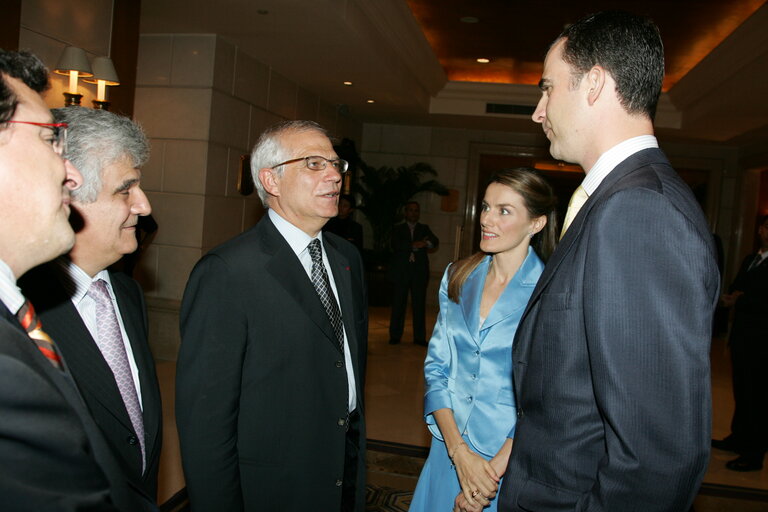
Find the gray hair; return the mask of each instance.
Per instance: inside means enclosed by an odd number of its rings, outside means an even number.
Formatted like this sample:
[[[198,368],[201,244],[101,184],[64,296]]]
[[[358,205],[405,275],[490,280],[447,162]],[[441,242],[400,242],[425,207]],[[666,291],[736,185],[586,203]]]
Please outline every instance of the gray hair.
[[[130,119],[104,110],[98,110],[82,107],[66,107],[52,110],[56,122],[68,122],[65,158],[79,170],[83,177],[83,185],[72,192],[73,199],[82,203],[90,203],[96,200],[102,186],[102,173],[106,167],[124,158],[128,158],[134,168],[141,168],[149,159],[149,144],[141,127]]]
[[[268,201],[269,196],[258,176],[260,168],[271,168],[292,157],[286,154],[286,151],[280,141],[281,136],[287,132],[317,131],[328,137],[327,130],[314,121],[298,120],[290,120],[281,122],[268,128],[261,134],[252,151],[250,163],[253,182],[264,207],[268,208]],[[282,176],[284,167],[280,167],[275,170],[278,177]]]

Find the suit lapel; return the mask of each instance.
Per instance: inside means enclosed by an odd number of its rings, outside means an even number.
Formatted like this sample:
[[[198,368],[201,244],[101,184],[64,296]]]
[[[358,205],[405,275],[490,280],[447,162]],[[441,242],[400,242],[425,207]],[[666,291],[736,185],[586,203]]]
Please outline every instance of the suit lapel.
[[[538,281],[538,276],[539,260],[535,255],[533,249],[529,246],[527,256],[516,273],[507,285],[491,309],[481,329],[485,330],[517,313],[527,305],[529,297],[529,290],[535,287]]]
[[[83,393],[87,393],[92,396],[98,401],[129,429],[133,428],[111,371],[76,309],[69,299],[51,307],[40,315],[46,330],[55,342],[59,344],[73,373],[78,375],[78,385]]]
[[[462,287],[461,295],[460,306],[468,331],[475,343],[479,345],[479,335],[480,323],[479,312],[485,280],[487,275],[490,258],[486,257],[478,266],[467,278]]]
[[[266,265],[267,270],[297,303],[299,307],[325,335],[328,340],[336,349],[340,350],[333,328],[325,310],[304,268],[290,246],[269,219],[267,215],[262,222],[264,227],[262,231],[262,246],[270,257]]]
[[[595,191],[588,199],[576,216],[550,258],[529,300],[521,318],[515,337],[513,349],[513,360],[517,362],[526,363],[532,337],[530,331],[533,327],[526,319],[532,309],[537,305],[538,299],[546,288],[560,266],[568,257],[575,243],[579,238],[585,223],[592,209],[601,202],[604,197],[611,193],[615,184],[634,170],[651,163],[656,162],[668,164],[667,160],[659,149],[652,148],[640,151],[627,158],[615,167],[603,180]],[[521,366],[517,366],[514,375],[515,385],[519,386],[522,381],[525,369],[525,363]]]
[[[158,440],[158,436],[162,413],[160,396],[156,376],[155,364],[147,343],[145,307],[140,295],[136,293],[131,293],[123,278],[110,272],[110,278],[119,308],[122,321],[132,349],[134,359],[138,369],[141,392],[147,461],[151,459]],[[137,288],[136,292],[141,293]]]
[[[356,361],[358,349],[354,326],[355,310],[354,297],[353,295],[349,262],[337,249],[330,237],[324,236],[324,244],[329,261],[332,273],[331,277],[334,281],[337,291],[342,314],[342,318],[350,349],[352,361]]]

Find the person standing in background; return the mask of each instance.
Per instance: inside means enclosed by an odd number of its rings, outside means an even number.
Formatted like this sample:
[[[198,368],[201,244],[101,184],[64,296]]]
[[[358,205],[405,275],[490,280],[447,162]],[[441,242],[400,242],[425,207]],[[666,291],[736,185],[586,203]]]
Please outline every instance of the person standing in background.
[[[420,215],[420,204],[415,201],[410,201],[404,205],[405,222],[394,226],[391,237],[392,255],[389,271],[389,276],[393,289],[392,304],[389,331],[390,336],[389,344],[399,344],[403,333],[408,297],[410,292],[412,306],[413,340],[415,344],[426,346],[426,293],[430,271],[428,254],[436,251],[439,245],[439,240],[426,224],[419,223]]]
[[[766,377],[768,368],[768,214],[760,219],[757,232],[760,242],[758,252],[746,256],[734,281],[722,299],[725,306],[735,309],[730,338],[735,409],[731,425],[731,434],[723,440],[712,440],[712,447],[738,453],[739,457],[726,463],[726,468],[735,471],[757,471],[763,469],[763,461],[768,445],[768,381]]]

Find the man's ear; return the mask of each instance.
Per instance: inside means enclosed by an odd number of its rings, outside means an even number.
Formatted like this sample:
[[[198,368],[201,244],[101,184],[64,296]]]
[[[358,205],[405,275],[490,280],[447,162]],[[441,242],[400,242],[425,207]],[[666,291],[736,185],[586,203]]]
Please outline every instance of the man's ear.
[[[268,194],[275,196],[279,196],[279,180],[276,175],[276,170],[269,168],[261,168],[258,173],[258,177],[262,185]]]
[[[604,88],[606,81],[606,72],[603,67],[595,65],[587,73],[585,78],[587,82],[588,88],[587,96],[588,104],[591,106],[598,100]]]

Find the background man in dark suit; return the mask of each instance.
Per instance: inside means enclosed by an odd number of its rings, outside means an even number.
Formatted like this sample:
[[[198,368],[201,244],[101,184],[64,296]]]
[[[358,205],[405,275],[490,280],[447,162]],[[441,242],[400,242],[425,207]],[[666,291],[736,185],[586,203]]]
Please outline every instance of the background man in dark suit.
[[[69,223],[69,188],[76,188],[82,180],[80,173],[61,159],[65,141],[64,126],[52,124],[52,116],[39,94],[48,87],[47,70],[32,54],[0,51],[0,497],[3,511],[156,510],[152,502],[130,489],[103,437],[87,410],[56,345],[40,328],[35,314],[16,285],[16,279],[31,268],[55,257],[71,248],[75,235]],[[29,333],[25,331],[17,317],[18,312]]]
[[[768,215],[761,218],[758,228],[758,235],[761,246],[757,253],[748,255],[743,261],[737,276],[729,289],[729,293],[722,297],[724,305],[735,309],[730,338],[735,406],[730,435],[722,440],[713,440],[712,447],[739,453],[739,457],[726,463],[727,468],[736,471],[756,471],[762,469],[764,456],[768,447],[768,382],[766,370],[768,366]]]
[[[391,344],[398,344],[402,336],[409,292],[411,296],[414,343],[426,346],[425,306],[426,302],[426,292],[429,275],[429,264],[428,253],[436,251],[440,241],[426,224],[419,223],[421,205],[413,200],[404,205],[405,222],[395,226],[392,231],[391,242],[393,252],[389,272],[393,288],[393,296],[389,331]]]
[[[141,168],[148,159],[149,147],[142,130],[129,119],[105,111],[78,107],[68,107],[54,110],[55,120],[68,123],[66,158],[82,173],[83,183],[72,195],[73,217],[77,226],[74,246],[69,255],[31,271],[22,281],[22,289],[35,305],[47,332],[56,340],[88,407],[131,483],[156,500],[161,440],[161,403],[154,363],[147,340],[147,320],[143,294],[138,284],[126,275],[108,271],[109,266],[136,249],[135,227],[139,217],[151,213],[150,203],[140,187]]]
[[[255,184],[268,211],[256,226],[209,252],[196,266],[187,285],[181,309],[182,344],[177,365],[176,407],[183,465],[193,511],[363,511],[365,498],[365,438],[361,387],[364,382],[367,341],[367,304],[361,256],[354,246],[334,234],[320,232],[325,222],[336,215],[342,175],[348,163],[338,158],[324,129],[310,121],[287,121],[264,131],[252,152],[251,165]]]
[[[355,198],[352,195],[344,194],[339,197],[339,212],[337,216],[329,220],[323,228],[323,232],[331,232],[345,239],[353,244],[361,251],[363,250],[363,229],[361,224],[353,220],[352,216],[356,208]]]
[[[664,73],[663,45],[652,21],[621,12],[607,12],[587,17],[566,28],[547,53],[540,87],[543,93],[532,119],[542,125],[554,158],[579,164],[587,173],[570,206],[561,242],[551,257],[523,315],[515,339],[513,358],[518,420],[512,452],[500,491],[500,510],[688,511],[706,470],[710,440],[711,411],[709,355],[713,311],[718,298],[719,279],[712,236],[698,203],[657,146],[652,123]],[[584,196],[588,197],[577,213],[577,201]]]

